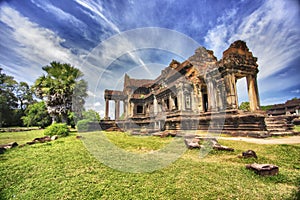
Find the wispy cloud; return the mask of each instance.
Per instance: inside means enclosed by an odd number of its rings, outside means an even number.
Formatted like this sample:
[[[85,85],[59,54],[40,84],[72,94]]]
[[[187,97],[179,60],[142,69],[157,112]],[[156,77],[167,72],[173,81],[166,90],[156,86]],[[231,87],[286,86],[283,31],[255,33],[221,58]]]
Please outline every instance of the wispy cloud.
[[[300,89],[295,89],[297,90],[292,90],[291,93],[300,94]]]
[[[120,33],[120,30],[115,23],[114,23],[110,20],[103,14],[103,10],[104,10],[100,1],[96,0],[97,1],[91,0],[75,0],[76,2],[85,8],[89,10],[96,15],[91,15],[94,19],[94,16],[95,16],[96,19],[104,20],[109,26],[109,27],[115,31],[115,32]]]
[[[265,78],[277,72],[285,67],[296,58],[300,50],[300,26],[298,18],[299,18],[299,7],[296,2],[288,1],[272,1],[268,0],[259,8],[250,15],[243,18],[241,24],[234,23],[234,21],[228,19],[238,18],[240,16],[238,12],[234,11],[228,12],[222,17],[218,21],[222,22],[206,34],[205,40],[209,47],[215,51],[217,56],[220,58],[225,47],[226,49],[230,43],[236,40],[241,39],[246,41],[248,46],[253,52],[254,56],[258,56],[258,61],[260,68],[259,78]]]
[[[93,42],[93,38],[91,38],[88,32],[89,31],[88,26],[88,25],[83,22],[79,19],[73,15],[52,4],[46,0],[31,0],[32,3],[47,13],[49,13],[55,17],[59,23],[63,23],[71,27],[75,30],[79,32],[80,32],[81,35],[84,35],[85,39],[86,39]]]
[[[14,48],[13,51],[17,52],[20,57],[28,63],[32,64],[29,66],[22,66],[21,69],[26,73],[26,72],[34,74],[41,73],[41,66],[45,65],[54,60],[65,62],[71,62],[75,59],[69,49],[63,47],[62,44],[65,40],[56,35],[53,31],[39,26],[31,21],[27,18],[23,16],[17,11],[8,6],[2,6],[0,9],[0,21],[10,27],[11,35],[12,38],[18,45],[10,47],[10,44],[6,44],[8,48]],[[20,65],[25,64],[23,63],[19,63]]]

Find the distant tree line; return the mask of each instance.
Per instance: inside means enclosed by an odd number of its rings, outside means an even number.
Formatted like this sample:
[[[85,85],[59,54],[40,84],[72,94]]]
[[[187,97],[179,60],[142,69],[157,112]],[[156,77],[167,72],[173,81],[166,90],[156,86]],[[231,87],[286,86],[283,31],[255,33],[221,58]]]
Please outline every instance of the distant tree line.
[[[74,127],[76,122],[85,118],[91,118],[91,115],[96,116],[95,119],[99,121],[101,116],[95,111],[91,110],[85,111],[84,106],[87,95],[87,82],[82,79],[83,73],[78,69],[66,63],[52,62],[50,64],[42,68],[45,73],[37,79],[31,87],[25,82],[18,83],[12,76],[9,76],[2,72],[3,68],[0,68],[0,127],[21,126],[38,126],[43,128],[53,123],[58,122],[66,123]]]

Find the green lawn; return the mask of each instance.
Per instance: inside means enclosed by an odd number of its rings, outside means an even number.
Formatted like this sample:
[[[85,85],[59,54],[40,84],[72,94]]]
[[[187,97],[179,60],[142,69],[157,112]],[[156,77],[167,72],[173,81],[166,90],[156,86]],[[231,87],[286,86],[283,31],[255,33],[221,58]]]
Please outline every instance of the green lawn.
[[[130,173],[118,171],[105,166],[89,153],[81,140],[75,138],[74,133],[69,136],[49,143],[37,144],[9,150],[0,156],[0,199],[295,199],[299,198],[300,172],[300,145],[260,145],[242,142],[219,140],[221,144],[235,148],[235,152],[229,152],[211,151],[205,158],[199,158],[199,150],[187,150],[183,156],[165,168],[149,173]],[[174,139],[171,138],[129,136],[124,133],[106,133],[107,137],[116,145],[131,152],[145,153],[158,150]],[[245,169],[245,164],[254,162],[274,164],[280,166],[279,175],[272,177],[261,177],[250,171]],[[42,135],[42,131],[31,131],[26,134],[22,132],[18,133],[0,133],[0,144],[5,143],[14,139],[22,144],[23,140],[29,141],[38,136]],[[257,161],[253,159],[241,159],[236,156],[249,149],[255,150],[259,157]],[[88,134],[99,134],[97,133],[84,133]]]

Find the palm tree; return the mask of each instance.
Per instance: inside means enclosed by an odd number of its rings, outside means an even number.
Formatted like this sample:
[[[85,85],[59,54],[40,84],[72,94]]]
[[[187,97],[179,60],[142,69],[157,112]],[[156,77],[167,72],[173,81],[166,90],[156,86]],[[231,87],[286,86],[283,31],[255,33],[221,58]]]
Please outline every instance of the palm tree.
[[[37,79],[34,85],[35,91],[37,96],[45,101],[47,108],[48,112],[52,118],[52,123],[57,122],[61,120],[65,124],[67,121],[68,113],[72,111],[72,97],[74,97],[74,92],[79,84],[82,88],[82,82],[85,82],[84,80],[79,80],[84,74],[78,69],[66,63],[62,64],[58,62],[51,62],[50,66],[46,66],[42,68],[47,74],[42,76]],[[86,94],[87,88],[87,84],[85,83],[85,87],[82,91],[77,98],[84,98],[88,95]]]

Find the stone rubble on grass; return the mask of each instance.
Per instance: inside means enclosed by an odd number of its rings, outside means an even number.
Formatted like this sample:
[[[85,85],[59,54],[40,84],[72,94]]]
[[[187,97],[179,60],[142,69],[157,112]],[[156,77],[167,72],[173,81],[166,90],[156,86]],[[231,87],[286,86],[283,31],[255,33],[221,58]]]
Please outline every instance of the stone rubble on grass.
[[[247,163],[246,168],[254,171],[256,171],[254,172],[262,176],[272,176],[277,175],[279,171],[279,167],[275,165],[269,164],[259,164],[255,163],[253,164],[248,164]]]
[[[1,145],[0,146],[0,154],[2,154],[8,149],[14,148],[18,146],[18,143],[16,142],[12,142],[7,144]]]
[[[258,158],[256,152],[252,150],[248,150],[244,152],[242,152],[242,156],[238,156],[241,158],[251,158],[252,157],[257,159]]]
[[[55,135],[51,137],[50,136],[46,136],[38,138],[35,138],[35,139],[31,141],[26,143],[26,144],[31,145],[35,144],[36,143],[42,143],[52,141],[57,139],[58,137],[59,136]]]
[[[58,135],[54,135],[51,137],[51,141],[57,140],[58,139]]]
[[[188,149],[200,148],[204,147],[204,145],[200,145],[200,143],[207,142],[211,145],[213,149],[218,150],[230,151],[234,151],[234,149],[229,147],[225,146],[219,144],[216,138],[210,137],[195,137],[193,138],[185,138],[184,141]]]
[[[200,140],[195,138],[191,139],[188,138],[184,139],[185,145],[186,145],[188,149],[192,149],[196,148],[200,149],[201,147],[200,143],[199,145]]]

